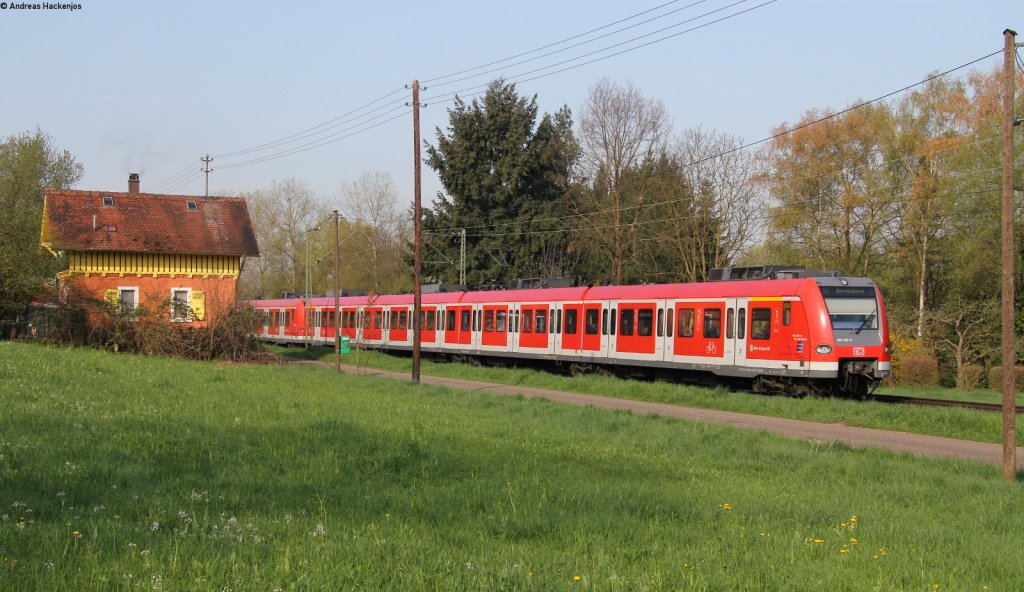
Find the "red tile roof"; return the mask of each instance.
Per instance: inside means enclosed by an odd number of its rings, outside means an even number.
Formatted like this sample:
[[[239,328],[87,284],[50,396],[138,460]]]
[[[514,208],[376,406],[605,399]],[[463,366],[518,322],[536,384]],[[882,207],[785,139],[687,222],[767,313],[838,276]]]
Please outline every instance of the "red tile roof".
[[[239,197],[196,197],[139,193],[135,194],[111,192],[46,189],[44,193],[45,205],[43,240],[57,250],[84,251],[111,251],[151,253],[258,256],[259,250],[245,200]],[[113,206],[104,206],[104,197],[112,198]],[[195,202],[196,210],[189,210],[186,202]]]

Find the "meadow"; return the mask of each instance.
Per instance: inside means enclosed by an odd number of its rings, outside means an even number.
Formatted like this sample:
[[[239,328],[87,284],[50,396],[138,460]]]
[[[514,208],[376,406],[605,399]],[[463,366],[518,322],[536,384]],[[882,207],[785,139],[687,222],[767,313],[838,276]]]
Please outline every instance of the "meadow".
[[[300,367],[224,365],[0,342],[0,590],[913,590],[1020,590],[1024,581],[1024,550],[1016,543],[1024,524],[1022,487],[1002,481],[999,468],[961,461],[926,459],[781,438],[719,426],[429,387]]]
[[[537,369],[476,366],[460,363],[443,363],[424,360],[421,369],[423,374],[503,384],[524,386],[702,408],[915,433],[995,443],[1002,443],[1002,417],[1000,413],[959,408],[931,408],[832,398],[793,398],[690,386],[658,381],[651,382],[594,375],[572,377]],[[898,388],[879,388],[879,394],[999,403],[1002,395],[992,390],[962,391],[954,389],[914,389]],[[411,372],[411,358],[362,350],[358,356],[359,366],[400,372]],[[309,348],[272,346],[271,351],[285,358],[315,360],[334,363],[333,349],[326,347]],[[1024,417],[1017,416],[1017,443],[1024,446]],[[342,357],[342,364],[356,365],[357,358],[355,351]],[[1024,396],[1018,393],[1018,404],[1024,404]]]

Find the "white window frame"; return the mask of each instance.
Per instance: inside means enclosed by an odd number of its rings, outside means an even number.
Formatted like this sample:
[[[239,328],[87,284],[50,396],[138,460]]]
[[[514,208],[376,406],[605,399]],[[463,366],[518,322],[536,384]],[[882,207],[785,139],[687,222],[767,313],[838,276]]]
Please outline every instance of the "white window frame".
[[[122,292],[133,292],[134,296],[134,304],[131,310],[133,311],[137,311],[140,305],[139,298],[139,288],[136,286],[117,286],[118,296],[118,311],[123,313],[128,311],[124,310],[121,298]]]
[[[183,322],[193,322],[193,316],[191,308],[191,300],[192,288],[184,287],[172,287],[170,291],[170,308],[169,312],[170,316],[170,321],[174,323]],[[175,292],[186,291],[186,297],[185,304],[188,309],[188,312],[186,318],[175,317],[175,309],[174,298]]]

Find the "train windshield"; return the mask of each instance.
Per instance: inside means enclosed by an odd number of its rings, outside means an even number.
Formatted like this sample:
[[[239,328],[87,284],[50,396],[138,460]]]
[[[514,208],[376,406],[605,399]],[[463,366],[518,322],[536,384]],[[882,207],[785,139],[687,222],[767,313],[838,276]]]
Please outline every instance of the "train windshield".
[[[832,328],[838,330],[849,330],[858,331],[879,329],[878,308],[874,286],[820,286],[831,321]]]

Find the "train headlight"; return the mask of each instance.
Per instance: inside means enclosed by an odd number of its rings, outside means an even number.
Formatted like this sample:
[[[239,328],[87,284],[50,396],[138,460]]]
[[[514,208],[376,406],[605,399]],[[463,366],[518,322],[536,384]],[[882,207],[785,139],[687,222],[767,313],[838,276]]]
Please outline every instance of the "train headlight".
[[[832,353],[832,347],[827,344],[821,344],[816,346],[815,350],[817,354],[826,355]]]

